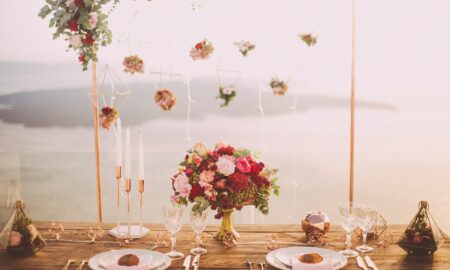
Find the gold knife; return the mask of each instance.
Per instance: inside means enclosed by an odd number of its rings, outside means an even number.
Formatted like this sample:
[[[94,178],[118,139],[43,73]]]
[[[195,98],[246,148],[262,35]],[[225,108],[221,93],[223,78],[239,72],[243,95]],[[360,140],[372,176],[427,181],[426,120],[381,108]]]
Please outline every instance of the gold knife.
[[[365,260],[369,268],[371,268],[373,270],[378,270],[378,269],[375,264],[369,256],[365,256]]]
[[[368,270],[368,269],[362,258],[359,256],[357,256],[356,259],[357,264],[359,268],[364,270]]]

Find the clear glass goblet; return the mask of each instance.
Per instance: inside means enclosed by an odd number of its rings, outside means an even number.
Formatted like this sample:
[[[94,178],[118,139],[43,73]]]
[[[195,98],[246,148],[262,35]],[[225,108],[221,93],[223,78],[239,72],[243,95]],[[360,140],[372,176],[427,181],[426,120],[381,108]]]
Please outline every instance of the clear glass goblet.
[[[361,229],[363,238],[363,245],[357,247],[356,250],[363,253],[367,253],[373,251],[373,248],[367,245],[367,235],[368,231],[372,228],[376,221],[377,216],[377,212],[376,209],[368,207],[362,206],[355,208],[355,215],[357,222],[359,228]]]
[[[176,235],[182,227],[182,218],[184,210],[184,207],[174,204],[168,206],[164,206],[163,209],[165,220],[165,228],[170,232],[171,236],[171,251],[165,254],[171,259],[175,260],[183,258],[184,254],[175,250],[176,240]]]
[[[202,234],[206,226],[207,217],[208,215],[208,210],[204,210],[200,212],[194,211],[191,212],[191,226],[195,234],[195,239],[196,247],[190,250],[190,253],[194,255],[203,255],[207,253],[207,249],[206,249],[201,246],[202,238]]]
[[[340,251],[340,253],[347,257],[356,257],[359,253],[351,249],[352,245],[352,232],[356,229],[358,225],[354,216],[354,208],[352,204],[350,203],[341,203],[337,206],[339,206],[339,212],[341,220],[341,225],[346,235],[346,249],[342,251]]]

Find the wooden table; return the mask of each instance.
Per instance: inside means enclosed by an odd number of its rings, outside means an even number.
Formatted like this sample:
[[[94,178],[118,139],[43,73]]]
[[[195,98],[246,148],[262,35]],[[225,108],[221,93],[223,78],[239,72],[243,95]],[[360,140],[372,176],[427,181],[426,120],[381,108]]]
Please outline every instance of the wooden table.
[[[269,251],[265,243],[271,234],[277,233],[281,241],[297,242],[304,239],[304,234],[300,232],[298,225],[235,225],[236,230],[241,234],[240,245],[235,247],[227,247],[211,238],[217,227],[208,225],[204,235],[204,241],[207,245],[208,253],[200,259],[200,269],[248,269],[244,263],[248,255],[263,257]],[[85,259],[97,253],[119,248],[118,244],[92,243],[72,243],[47,241],[47,246],[35,255],[25,258],[12,257],[0,252],[0,269],[5,270],[51,269],[60,270],[65,264],[68,258],[72,256]],[[433,256],[419,257],[406,256],[405,252],[395,245],[391,245],[386,248],[377,248],[370,255],[380,269],[386,269],[393,270],[397,269],[420,270],[434,269],[439,270],[450,270],[450,245],[447,241]],[[96,224],[82,223],[62,223],[65,230],[62,239],[69,239],[88,240],[87,234],[90,227],[96,228]],[[177,250],[187,254],[192,245],[193,239],[193,233],[189,226],[185,224],[177,237]],[[343,243],[344,237],[342,232],[338,226],[333,226],[326,239],[329,244],[326,248],[340,250],[344,248]],[[155,240],[157,232],[165,232],[163,225],[145,225],[152,230],[148,236],[131,245],[130,248],[148,248]],[[50,223],[46,222],[35,222],[36,225],[45,238],[49,237],[48,230]],[[405,226],[394,225],[389,227],[389,232],[393,234],[395,241],[399,237]],[[183,269],[181,260],[173,262],[169,269]],[[358,269],[354,259],[349,259],[349,264],[343,269]],[[105,230],[112,228],[113,224],[102,224]],[[114,241],[114,237],[106,236],[102,240]],[[157,251],[167,252],[169,248],[158,248]],[[266,270],[276,269],[267,265]],[[259,242],[261,244],[246,244],[244,243]],[[69,269],[76,269],[75,265]],[[86,265],[84,269],[90,269]]]

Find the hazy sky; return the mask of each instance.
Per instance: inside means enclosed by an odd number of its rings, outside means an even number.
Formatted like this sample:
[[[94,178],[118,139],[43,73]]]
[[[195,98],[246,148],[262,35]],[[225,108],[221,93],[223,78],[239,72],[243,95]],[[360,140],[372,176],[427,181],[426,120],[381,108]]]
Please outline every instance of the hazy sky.
[[[351,36],[351,1],[299,0],[205,0],[201,1],[171,0],[135,1],[123,0],[110,17],[110,25],[115,37],[115,43],[100,51],[100,63],[120,63],[124,56],[137,53],[145,59],[147,72],[155,65],[159,67],[154,70],[178,70],[187,73],[215,76],[216,67],[246,70],[246,77],[256,77],[268,80],[274,76],[292,80],[299,85],[305,83],[316,91],[324,90],[339,93],[348,88],[349,83]],[[386,90],[391,89],[394,94],[409,95],[417,92],[421,94],[429,88],[442,93],[450,89],[450,34],[448,28],[450,24],[450,0],[436,0],[378,0],[374,1],[357,1],[357,87],[366,88],[371,97],[386,97]],[[62,40],[53,41],[48,26],[48,20],[43,20],[36,15],[45,0],[12,1],[0,0],[0,31],[2,38],[0,50],[0,61],[63,62],[77,62],[75,52],[66,52],[66,42]],[[216,50],[211,60],[193,62],[189,56],[189,49],[197,42],[206,37],[214,43]],[[257,43],[257,48],[249,59],[242,59],[233,43],[242,39]],[[320,37],[315,48],[309,49],[298,40],[297,34],[311,31]],[[203,6],[195,12],[191,7],[191,3],[199,3]],[[119,38],[126,39],[129,29],[131,42],[117,42]],[[135,27],[128,27],[131,21]]]

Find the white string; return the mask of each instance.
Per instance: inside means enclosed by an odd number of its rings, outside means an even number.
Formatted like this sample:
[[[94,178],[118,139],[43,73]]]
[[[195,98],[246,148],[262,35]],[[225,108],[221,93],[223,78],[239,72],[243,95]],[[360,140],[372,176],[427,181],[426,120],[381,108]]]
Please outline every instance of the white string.
[[[186,140],[188,144],[188,148],[189,150],[192,146],[191,131],[191,108],[193,103],[195,103],[195,102],[192,98],[190,84],[190,77],[186,78],[187,90],[187,96],[188,100],[187,105],[186,127]]]
[[[260,127],[261,131],[262,149],[261,158],[262,160],[265,156],[267,148],[266,141],[266,135],[264,123],[265,121],[264,110],[262,100],[262,94],[263,88],[260,82],[258,82],[258,103],[257,108],[259,109],[260,113]]]
[[[296,137],[297,139],[296,132],[297,108],[299,93],[296,91],[293,104],[290,108],[292,112],[292,122],[291,126],[292,128],[291,139],[291,143],[292,165],[292,182],[291,182],[293,187],[292,190],[292,197],[293,195],[292,203],[295,210],[295,208],[297,201],[297,190],[299,183],[298,185],[296,170],[297,166],[296,143]]]

